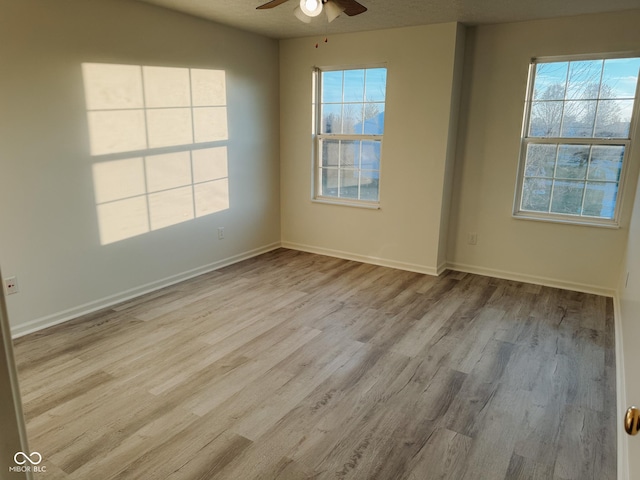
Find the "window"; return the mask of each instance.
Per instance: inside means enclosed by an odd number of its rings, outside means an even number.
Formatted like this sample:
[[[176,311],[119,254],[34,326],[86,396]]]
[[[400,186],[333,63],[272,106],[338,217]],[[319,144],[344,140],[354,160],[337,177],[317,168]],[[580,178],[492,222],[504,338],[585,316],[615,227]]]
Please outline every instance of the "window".
[[[632,121],[634,115],[640,58],[625,58],[587,59],[583,57],[563,60],[534,60],[531,66],[523,129],[518,185],[514,211],[516,216],[590,224],[617,225],[618,205],[626,162],[631,143]]]
[[[378,206],[380,193],[379,186],[381,163],[381,149],[384,126],[387,68],[353,68],[355,69],[335,70],[317,69],[315,73],[315,104],[320,106],[316,112],[314,131],[316,141],[314,198],[321,200],[338,201],[345,204]]]

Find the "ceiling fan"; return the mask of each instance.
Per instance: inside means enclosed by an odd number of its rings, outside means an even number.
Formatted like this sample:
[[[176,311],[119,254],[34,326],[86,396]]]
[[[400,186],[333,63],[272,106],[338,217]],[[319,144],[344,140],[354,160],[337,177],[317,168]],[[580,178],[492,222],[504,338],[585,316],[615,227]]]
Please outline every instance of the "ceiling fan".
[[[355,0],[300,0],[299,5],[294,9],[294,13],[298,19],[306,23],[310,22],[312,17],[318,16],[324,8],[328,21],[331,22],[343,12],[349,16],[354,16],[366,12],[367,8]],[[256,8],[258,9],[271,9],[284,3],[289,0],[272,0]]]

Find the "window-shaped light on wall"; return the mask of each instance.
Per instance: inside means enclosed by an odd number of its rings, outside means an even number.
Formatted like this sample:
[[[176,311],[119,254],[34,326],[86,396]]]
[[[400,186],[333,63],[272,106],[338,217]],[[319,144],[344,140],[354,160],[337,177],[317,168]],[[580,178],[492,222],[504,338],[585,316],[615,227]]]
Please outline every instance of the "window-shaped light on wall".
[[[100,64],[83,64],[83,70],[90,139],[91,155],[97,155],[142,150],[147,147],[145,117],[141,70],[140,66]]]
[[[220,146],[211,148],[199,149],[100,162],[93,165],[94,184],[101,243],[104,245],[229,209],[229,194],[227,146]]]
[[[91,153],[94,158],[93,173],[96,205],[101,244],[107,244],[229,209],[228,159],[226,143],[228,136],[225,72],[220,70],[192,69],[186,68],[87,63],[83,65]]]
[[[150,231],[145,182],[144,159],[139,157],[98,163],[93,164],[93,177],[101,244],[107,244],[142,234]]]

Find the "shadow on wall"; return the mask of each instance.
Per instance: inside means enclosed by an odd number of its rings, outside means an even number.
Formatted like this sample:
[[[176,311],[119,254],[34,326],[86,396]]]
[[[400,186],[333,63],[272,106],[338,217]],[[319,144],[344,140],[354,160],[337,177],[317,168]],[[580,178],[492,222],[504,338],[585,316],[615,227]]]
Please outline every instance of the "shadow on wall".
[[[86,101],[91,153],[93,160],[93,181],[101,244],[105,245],[225,210],[229,208],[228,159],[227,154],[228,131],[225,71],[217,70],[110,64],[84,63],[82,67]]]

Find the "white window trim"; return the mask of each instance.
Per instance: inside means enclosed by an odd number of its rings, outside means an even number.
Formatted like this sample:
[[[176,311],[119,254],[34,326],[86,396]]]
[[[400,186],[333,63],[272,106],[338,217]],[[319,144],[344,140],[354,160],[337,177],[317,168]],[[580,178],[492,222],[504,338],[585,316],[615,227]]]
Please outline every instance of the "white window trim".
[[[380,150],[383,151],[383,135],[324,134],[320,130],[322,124],[321,93],[322,89],[321,72],[381,68],[387,68],[386,63],[373,64],[323,67],[313,67],[313,117],[312,128],[313,148],[312,189],[311,201],[315,203],[330,205],[353,207],[377,210],[381,209],[381,191],[383,162],[381,152],[380,166],[378,170],[378,200],[362,200],[321,195],[321,176],[319,172],[321,168],[320,142],[325,139],[346,140],[372,140],[380,142]],[[386,94],[385,96],[385,112],[386,110]]]
[[[622,58],[640,57],[640,52],[626,52],[622,53],[598,54],[532,58],[529,66],[528,79],[523,117],[516,187],[513,209],[513,217],[518,219],[587,226],[611,228],[616,229],[620,228],[620,220],[629,161],[631,157],[632,144],[631,140],[636,137],[636,131],[640,109],[640,76],[636,87],[635,100],[631,118],[628,138],[584,138],[562,137],[528,137],[533,99],[533,92],[535,81],[535,68],[538,63],[590,60],[604,60]],[[520,210],[521,205],[527,147],[530,144],[570,144],[593,145],[625,145],[625,150],[619,182],[613,219],[545,212],[537,212]]]

